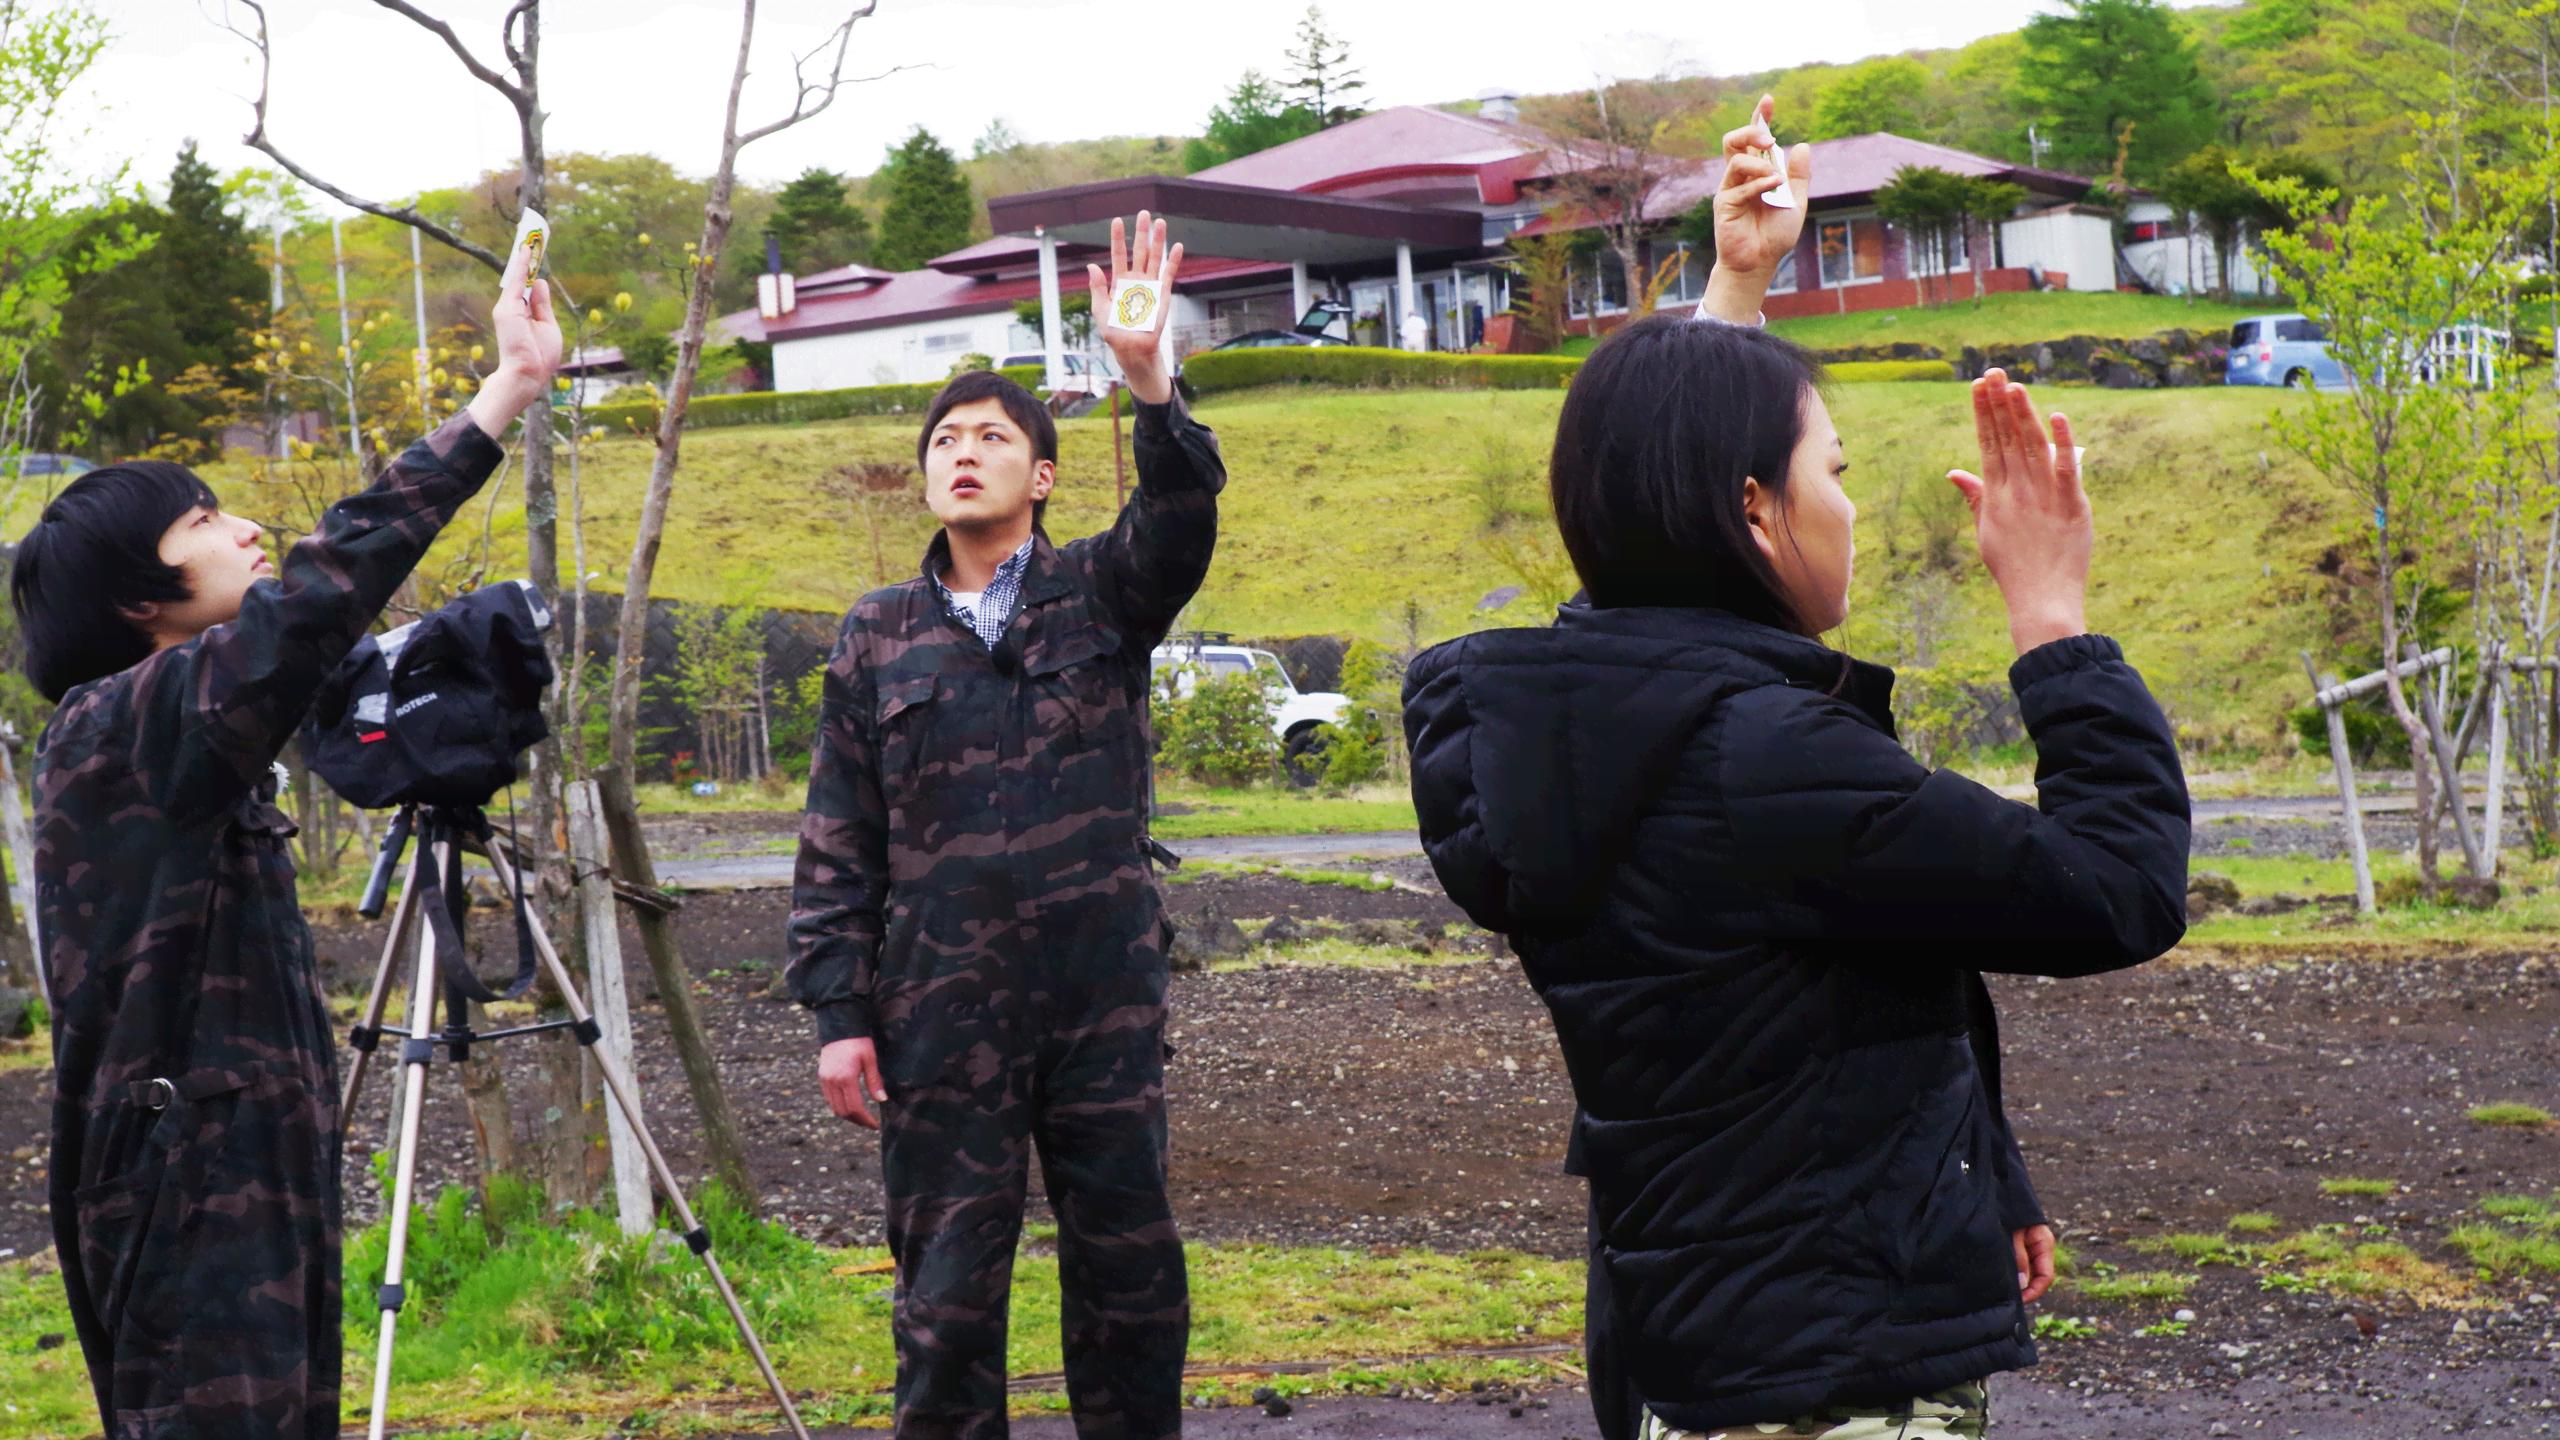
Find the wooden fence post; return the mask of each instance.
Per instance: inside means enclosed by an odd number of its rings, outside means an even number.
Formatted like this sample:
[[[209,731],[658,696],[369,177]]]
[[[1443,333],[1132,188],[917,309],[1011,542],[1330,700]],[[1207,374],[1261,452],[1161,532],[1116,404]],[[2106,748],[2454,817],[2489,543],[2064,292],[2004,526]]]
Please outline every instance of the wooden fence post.
[[[674,903],[660,892],[633,795],[616,770],[606,765],[595,770],[594,779],[611,842],[615,874],[633,906],[633,913],[673,1041],[703,1128],[705,1152],[714,1175],[741,1205],[752,1211],[758,1202],[712,1046],[692,1003],[690,984],[675,934]]]
[[[2333,761],[2339,780],[2341,801],[2354,875],[2359,914],[2371,917],[2378,908],[2347,737],[2338,702],[2330,700],[2327,693],[2337,688],[2336,678],[2318,673],[2307,650],[2301,657],[2324,714]]]
[[[579,897],[590,976],[588,1002],[603,1031],[602,1044],[627,1073],[637,1076],[618,928],[618,906],[612,882],[608,847],[596,784],[588,780],[568,785],[571,863]],[[630,1235],[649,1233],[656,1221],[647,1160],[634,1127],[618,1104],[606,1107],[620,1229]],[[637,1091],[630,1097],[635,1110],[640,1106]]]

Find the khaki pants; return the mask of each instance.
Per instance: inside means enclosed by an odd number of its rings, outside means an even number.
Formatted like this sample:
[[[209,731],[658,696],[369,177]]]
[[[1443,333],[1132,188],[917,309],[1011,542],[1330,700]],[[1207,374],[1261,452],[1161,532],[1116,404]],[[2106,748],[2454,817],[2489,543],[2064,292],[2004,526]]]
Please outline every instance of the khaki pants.
[[[1820,1440],[1981,1440],[1987,1429],[1988,1410],[1986,1385],[1976,1382],[1953,1387],[1891,1407],[1834,1407],[1787,1422],[1766,1422],[1720,1426],[1702,1433],[1673,1429],[1648,1411],[1638,1440],[1759,1440],[1759,1436],[1816,1437]]]

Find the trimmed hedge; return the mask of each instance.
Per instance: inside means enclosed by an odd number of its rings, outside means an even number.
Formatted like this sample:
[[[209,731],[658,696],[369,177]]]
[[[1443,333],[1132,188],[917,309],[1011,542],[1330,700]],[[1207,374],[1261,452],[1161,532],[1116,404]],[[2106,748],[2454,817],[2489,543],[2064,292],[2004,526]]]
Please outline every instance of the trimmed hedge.
[[[920,413],[946,381],[799,392],[756,392],[696,395],[687,409],[686,429],[807,422],[866,416]],[[587,424],[614,434],[653,432],[660,407],[647,403],[591,406],[585,411]],[[1045,377],[1039,366],[1014,366],[998,372],[1037,392]]]
[[[1336,346],[1311,347],[1290,346],[1205,352],[1185,361],[1184,378],[1201,394],[1278,384],[1325,385],[1355,388],[1548,389],[1565,387],[1582,362],[1570,357],[1413,353],[1383,348]]]
[[[1958,378],[1953,363],[1945,360],[1875,360],[1871,361],[1842,361],[1825,367],[1832,379],[1842,382],[1953,381]]]

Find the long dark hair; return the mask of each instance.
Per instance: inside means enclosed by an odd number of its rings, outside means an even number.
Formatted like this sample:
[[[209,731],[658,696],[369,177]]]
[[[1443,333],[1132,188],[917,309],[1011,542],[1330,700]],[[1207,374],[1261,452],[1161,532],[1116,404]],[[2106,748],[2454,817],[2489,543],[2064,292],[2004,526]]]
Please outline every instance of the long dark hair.
[[[1599,345],[1576,376],[1561,410],[1550,467],[1552,500],[1562,539],[1592,603],[1606,607],[1645,605],[1715,608],[1783,629],[1802,629],[1773,570],[1754,542],[1742,503],[1746,478],[1783,500],[1793,454],[1803,435],[1805,398],[1826,383],[1822,368],[1805,350],[1757,329],[1659,313],[1625,326]]]
[[[150,656],[154,644],[127,612],[148,603],[185,600],[191,595],[182,572],[159,559],[159,543],[171,525],[195,507],[220,508],[212,492],[190,469],[168,462],[136,461],[95,470],[81,476],[54,498],[18,547],[11,574],[11,598],[23,630],[28,678],[47,699],[58,702],[72,686],[119,672]]]

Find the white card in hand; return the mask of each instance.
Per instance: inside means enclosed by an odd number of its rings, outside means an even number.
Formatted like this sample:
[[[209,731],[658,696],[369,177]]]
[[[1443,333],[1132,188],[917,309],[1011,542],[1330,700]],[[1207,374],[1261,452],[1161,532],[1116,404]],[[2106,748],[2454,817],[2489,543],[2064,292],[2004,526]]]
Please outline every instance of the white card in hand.
[[[1165,299],[1161,283],[1156,279],[1129,278],[1118,282],[1111,299],[1108,328],[1150,333],[1159,327]]]
[[[1773,145],[1765,154],[1779,171],[1779,183],[1773,188],[1764,192],[1762,197],[1765,204],[1777,208],[1796,208],[1796,203],[1787,174],[1787,152],[1783,146]]]
[[[2083,446],[2074,446],[2075,467],[2084,466],[2087,447]],[[2058,448],[2052,442],[2048,442],[2049,453],[2058,462]]]

